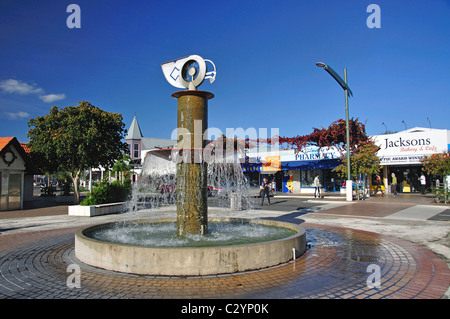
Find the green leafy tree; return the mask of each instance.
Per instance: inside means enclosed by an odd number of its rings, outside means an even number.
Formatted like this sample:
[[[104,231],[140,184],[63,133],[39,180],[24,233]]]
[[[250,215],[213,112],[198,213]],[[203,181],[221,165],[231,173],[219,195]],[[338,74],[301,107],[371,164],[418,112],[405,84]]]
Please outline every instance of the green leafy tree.
[[[437,176],[444,177],[450,174],[450,152],[445,152],[443,153],[433,154],[422,159],[421,161],[424,165],[424,169],[428,174],[432,174]]]
[[[379,173],[381,169],[380,160],[376,154],[380,148],[373,141],[369,140],[364,143],[359,146],[360,147],[355,147],[350,157],[351,173],[352,178],[358,180],[359,176],[363,175],[363,193],[365,198],[365,185],[367,184],[367,180],[368,176]],[[347,163],[346,156],[340,160],[342,164],[337,167],[333,171],[337,172],[340,177],[344,177],[347,176]],[[358,191],[359,187],[358,182],[356,185]],[[357,196],[358,200],[361,197]]]
[[[380,148],[373,141],[369,140],[354,150],[350,158],[351,170],[351,176],[356,178],[362,174],[365,176],[379,173],[381,169],[380,160],[376,154]],[[342,164],[333,170],[338,173],[339,176],[343,177],[347,176],[347,162],[346,158],[341,158]]]
[[[61,108],[55,106],[51,108],[48,115],[29,120],[28,124],[29,128],[28,135],[31,155],[40,167],[49,172],[66,171],[71,178],[74,186],[74,203],[79,204],[79,180],[82,172],[89,168],[102,166],[109,169],[117,160],[123,158],[123,154],[128,152],[128,145],[122,141],[125,137],[126,130],[120,114],[107,112],[82,100],[78,105]]]

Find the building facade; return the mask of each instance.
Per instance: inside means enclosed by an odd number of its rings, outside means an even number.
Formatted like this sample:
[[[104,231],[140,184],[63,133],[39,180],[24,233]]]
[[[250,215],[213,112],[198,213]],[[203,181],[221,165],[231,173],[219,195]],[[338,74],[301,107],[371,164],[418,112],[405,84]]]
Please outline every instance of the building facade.
[[[423,171],[426,178],[427,189],[435,182],[436,177],[427,175],[423,170],[423,165],[420,160],[425,157],[434,154],[446,152],[450,150],[450,131],[445,129],[436,129],[418,127],[392,134],[387,134],[377,135],[372,137],[374,141],[380,148],[377,155],[383,168],[383,179],[384,185],[389,193],[392,179],[391,174],[394,173],[397,178],[398,192],[409,193],[419,192],[419,178]]]
[[[289,150],[273,150],[269,152],[260,152],[256,151],[247,153],[248,162],[243,164],[243,170],[250,180],[257,183],[261,183],[262,179],[266,178],[270,181],[275,182],[277,192],[289,193],[314,194],[314,179],[318,173],[322,189],[328,192],[341,192],[342,187],[345,180],[338,177],[333,169],[340,165],[342,154],[337,148],[333,147],[320,148],[313,146],[308,146],[297,152],[293,149]]]
[[[0,137],[0,211],[23,209],[24,201],[31,200],[33,199],[33,176],[35,170],[28,155],[23,146],[15,137]]]
[[[132,168],[133,173],[131,177],[133,182],[137,181],[142,170],[142,166],[147,152],[151,150],[160,149],[170,148],[174,146],[177,142],[176,140],[156,138],[148,138],[143,136],[141,129],[137,120],[136,115],[133,119],[128,131],[125,141],[128,145],[130,153],[129,154],[132,160],[130,164]]]
[[[314,191],[313,180],[318,173],[321,187],[325,192],[334,193],[345,193],[345,179],[339,177],[333,170],[342,163],[341,159],[346,154],[335,147],[321,148],[308,146],[297,152],[293,150],[274,150],[267,152],[250,151],[246,154],[249,160],[243,164],[243,170],[251,181],[258,183],[265,177],[270,181],[275,181],[277,192],[289,193],[312,194]],[[391,174],[396,173],[398,187],[397,191],[403,193],[419,192],[419,178],[423,171],[422,159],[433,154],[445,152],[450,150],[450,131],[443,129],[434,129],[417,127],[408,130],[392,134],[386,134],[371,136],[371,138],[380,148],[377,154],[380,160],[382,171],[384,190],[391,191],[390,186],[392,182]],[[436,176],[429,176],[425,173],[427,189],[436,181]],[[369,186],[373,189],[376,176],[369,176]]]

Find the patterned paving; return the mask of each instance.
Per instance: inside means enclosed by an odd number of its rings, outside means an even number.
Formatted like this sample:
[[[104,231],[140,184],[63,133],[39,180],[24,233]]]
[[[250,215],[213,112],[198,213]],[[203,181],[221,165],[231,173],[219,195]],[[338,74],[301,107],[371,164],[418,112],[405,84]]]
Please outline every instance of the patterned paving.
[[[113,272],[92,267],[79,262],[74,255],[73,236],[75,228],[14,234],[0,236],[0,298],[78,298],[82,299],[105,298],[248,298],[272,299],[277,298],[341,298],[345,299],[382,298],[430,298],[437,299],[442,297],[450,284],[450,271],[447,265],[433,253],[412,243],[390,237],[367,232],[334,227],[309,224],[301,224],[307,230],[308,251],[295,261],[279,266],[263,270],[230,275],[195,277],[140,276]],[[75,274],[69,265],[80,266],[80,288],[73,287],[77,282],[74,278]],[[380,287],[376,287],[376,278],[379,270]]]

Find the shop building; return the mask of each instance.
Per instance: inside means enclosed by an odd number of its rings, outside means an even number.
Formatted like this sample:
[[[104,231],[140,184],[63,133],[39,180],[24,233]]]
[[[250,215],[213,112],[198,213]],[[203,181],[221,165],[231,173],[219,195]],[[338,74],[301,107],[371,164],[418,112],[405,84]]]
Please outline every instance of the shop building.
[[[319,175],[321,189],[329,193],[345,193],[345,178],[341,178],[332,170],[341,164],[341,158],[344,154],[334,147],[321,148],[311,146],[302,148],[298,153],[294,150],[274,150],[267,152],[249,151],[247,154],[248,162],[244,163],[243,170],[250,180],[259,183],[266,177],[270,181],[276,181],[276,191],[286,193],[314,194],[313,180],[318,173]],[[370,136],[380,148],[377,154],[382,165],[383,189],[389,193],[392,180],[391,174],[396,173],[398,192],[407,193],[420,191],[419,178],[423,171],[422,159],[433,154],[445,152],[450,150],[450,131],[443,129],[434,129],[418,127],[396,133]],[[435,183],[436,177],[427,175],[424,171],[428,188]],[[375,175],[369,178],[370,188],[374,187]]]
[[[338,177],[333,170],[341,164],[341,153],[336,147],[330,147],[320,148],[313,146],[309,146],[304,148],[298,152],[294,150],[273,150],[269,152],[247,152],[248,162],[244,163],[243,168],[244,172],[251,181],[261,183],[262,179],[266,178],[270,181],[275,181],[276,189],[277,192],[289,193],[314,194],[314,177],[319,174],[321,188],[327,192],[339,193],[346,190],[341,188],[345,180]]]
[[[416,127],[411,129],[392,134],[384,134],[371,137],[380,148],[377,155],[383,168],[383,183],[388,192],[391,192],[392,173],[395,173],[397,179],[398,191],[402,193],[412,193],[420,191],[419,178],[423,171],[426,178],[426,187],[428,188],[435,183],[436,177],[427,175],[423,170],[423,165],[420,161],[425,157],[433,154],[442,153],[450,150],[450,131],[445,129],[434,129],[428,128]]]

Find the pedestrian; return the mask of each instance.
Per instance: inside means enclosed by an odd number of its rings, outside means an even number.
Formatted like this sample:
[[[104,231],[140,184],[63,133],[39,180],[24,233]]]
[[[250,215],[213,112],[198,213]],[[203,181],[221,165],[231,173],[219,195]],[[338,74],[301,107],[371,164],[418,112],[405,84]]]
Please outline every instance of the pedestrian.
[[[378,191],[379,189],[381,192],[383,197],[384,197],[384,193],[381,187],[381,178],[379,174],[376,174],[376,188],[374,196],[375,198]]]
[[[270,195],[269,197],[270,184],[267,180],[267,178],[263,178],[263,181],[261,185],[261,193],[262,201],[261,206],[263,206],[264,202],[264,197],[267,196],[268,202],[268,207],[270,204]]]
[[[320,187],[319,174],[316,174],[316,177],[314,179],[314,185],[315,189],[314,194],[315,199],[320,199]]]
[[[426,178],[423,172],[422,171],[420,178],[419,176],[420,186],[420,190],[422,195],[426,194],[425,193],[426,182]]]
[[[396,178],[395,173],[393,173],[391,174],[392,178],[392,182],[391,187],[392,185],[392,191],[394,195],[394,196],[398,196],[397,187],[397,176]]]

